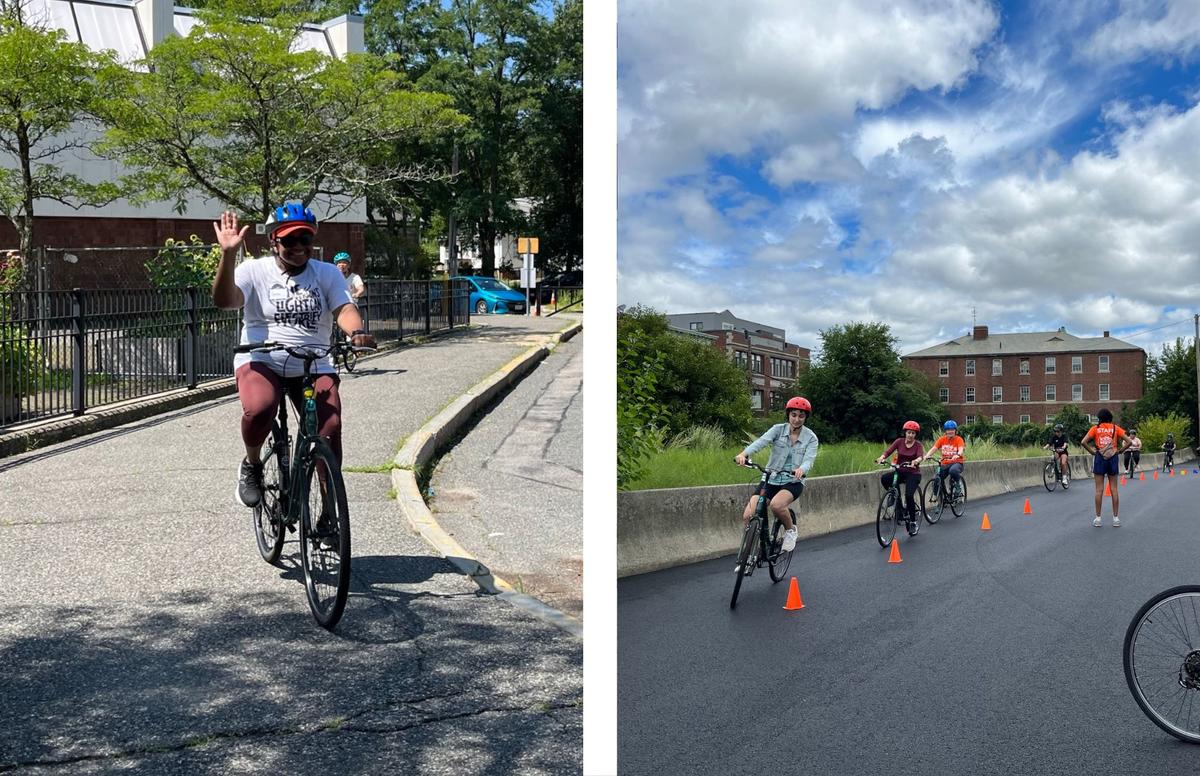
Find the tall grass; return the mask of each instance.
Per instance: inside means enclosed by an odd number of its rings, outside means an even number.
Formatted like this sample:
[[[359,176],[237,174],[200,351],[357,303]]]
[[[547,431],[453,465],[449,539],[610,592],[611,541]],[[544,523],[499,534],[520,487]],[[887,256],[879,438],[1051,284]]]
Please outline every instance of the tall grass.
[[[744,445],[728,445],[721,437],[719,430],[711,429],[694,435],[693,430],[672,439],[661,452],[649,459],[644,475],[629,484],[631,490],[745,483],[749,485],[757,481],[758,473],[735,466],[734,457],[744,449]],[[846,442],[835,444],[821,444],[810,476],[816,477],[881,470],[874,462],[890,443]],[[972,460],[991,460],[1049,455],[1038,446],[1017,447],[997,444],[990,440],[968,442],[965,453],[968,466]],[[761,450],[752,459],[765,466],[769,457],[769,450]],[[924,440],[926,450],[933,440]]]

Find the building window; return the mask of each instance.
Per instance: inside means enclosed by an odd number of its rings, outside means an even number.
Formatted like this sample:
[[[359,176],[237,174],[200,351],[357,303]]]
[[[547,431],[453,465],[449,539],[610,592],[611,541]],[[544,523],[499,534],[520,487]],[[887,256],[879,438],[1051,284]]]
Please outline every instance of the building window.
[[[753,410],[757,411],[762,409],[763,393],[761,390],[754,390],[751,397]]]
[[[1019,415],[1019,423],[1026,424],[1030,423],[1030,415]]]
[[[966,376],[975,376],[975,359],[968,359],[965,363],[965,372]]]
[[[1082,356],[1071,356],[1071,372],[1074,374],[1078,374],[1082,373]]]
[[[949,388],[944,386],[939,388],[939,401],[943,403],[949,403]]]
[[[992,415],[992,425],[1002,425],[1004,421],[1003,415]]]
[[[1050,414],[1046,415],[1046,424],[1049,425],[1053,423],[1055,419],[1055,415],[1053,414]]]
[[[735,362],[739,368],[746,369],[748,364],[748,355],[745,351],[735,350],[734,353]]]
[[[1072,384],[1072,401],[1078,402],[1083,400],[1083,384]]]
[[[1099,401],[1108,401],[1110,397],[1109,396],[1109,384],[1099,384]]]
[[[975,421],[975,415],[965,415],[965,425],[972,425]]]
[[[770,360],[771,368],[771,376],[781,378],[791,378],[794,374],[794,362],[786,359],[772,357]]]
[[[1021,358],[1019,365],[1019,374],[1024,375],[1030,374],[1030,367],[1028,358]]]
[[[938,373],[940,377],[945,377],[949,375],[949,361],[939,361],[939,371]]]
[[[1109,373],[1109,355],[1101,355],[1098,359],[1098,371],[1101,373]]]
[[[970,403],[975,403],[975,387],[967,387],[965,390],[965,402]]]
[[[1003,402],[1003,390],[1002,386],[992,386],[992,402]]]
[[[1089,415],[1089,421],[1093,424],[1098,424],[1099,422],[1098,416],[1094,415]]]
[[[1050,356],[1052,357],[1045,357],[1045,369],[1044,367],[1045,374],[1056,374],[1056,357]]]
[[[1045,400],[1050,401],[1056,401],[1056,385],[1051,384],[1045,386]]]
[[[722,322],[722,330],[727,331],[735,331],[735,326],[730,323],[726,323]]]
[[[992,376],[998,376],[1002,375],[1002,359],[992,359]]]
[[[772,410],[778,410],[782,409],[783,403],[782,395],[778,392],[772,390],[770,393],[770,405]]]
[[[1026,385],[1019,386],[1019,400],[1022,402],[1030,402],[1030,386]]]
[[[690,330],[697,331],[701,330],[702,324],[701,322],[690,322],[689,325]]]
[[[752,364],[752,369],[754,373],[761,374],[763,373],[763,365],[762,354],[751,354]]]

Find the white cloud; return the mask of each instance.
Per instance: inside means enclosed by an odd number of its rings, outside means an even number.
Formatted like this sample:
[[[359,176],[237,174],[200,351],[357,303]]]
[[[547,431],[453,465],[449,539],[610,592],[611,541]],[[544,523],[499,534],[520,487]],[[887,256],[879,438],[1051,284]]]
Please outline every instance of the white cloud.
[[[1090,58],[1098,62],[1129,61],[1148,55],[1163,55],[1174,58],[1192,59],[1200,46],[1200,10],[1194,0],[1120,0],[1118,15],[1098,28],[1082,50]]]

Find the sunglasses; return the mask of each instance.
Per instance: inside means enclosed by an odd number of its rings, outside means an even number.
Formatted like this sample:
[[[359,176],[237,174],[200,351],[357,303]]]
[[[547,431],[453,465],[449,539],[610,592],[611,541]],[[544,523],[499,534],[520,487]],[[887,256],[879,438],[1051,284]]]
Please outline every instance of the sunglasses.
[[[277,242],[289,249],[298,246],[309,247],[313,245],[314,239],[314,235],[307,232],[303,232],[299,234],[289,235],[276,239]]]

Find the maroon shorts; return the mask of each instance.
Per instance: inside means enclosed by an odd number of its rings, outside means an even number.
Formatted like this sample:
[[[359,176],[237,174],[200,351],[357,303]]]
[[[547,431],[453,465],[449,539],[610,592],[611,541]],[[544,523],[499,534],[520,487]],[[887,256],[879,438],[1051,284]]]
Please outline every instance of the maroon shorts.
[[[239,367],[235,373],[238,393],[242,406],[241,432],[244,443],[251,448],[261,448],[269,433],[285,390],[294,406],[299,408],[303,399],[303,380],[299,377],[285,379],[263,362],[250,362]],[[314,383],[318,422],[318,433],[328,440],[339,463],[342,458],[341,433],[341,409],[338,388],[340,380],[336,374],[322,374],[317,376]]]

